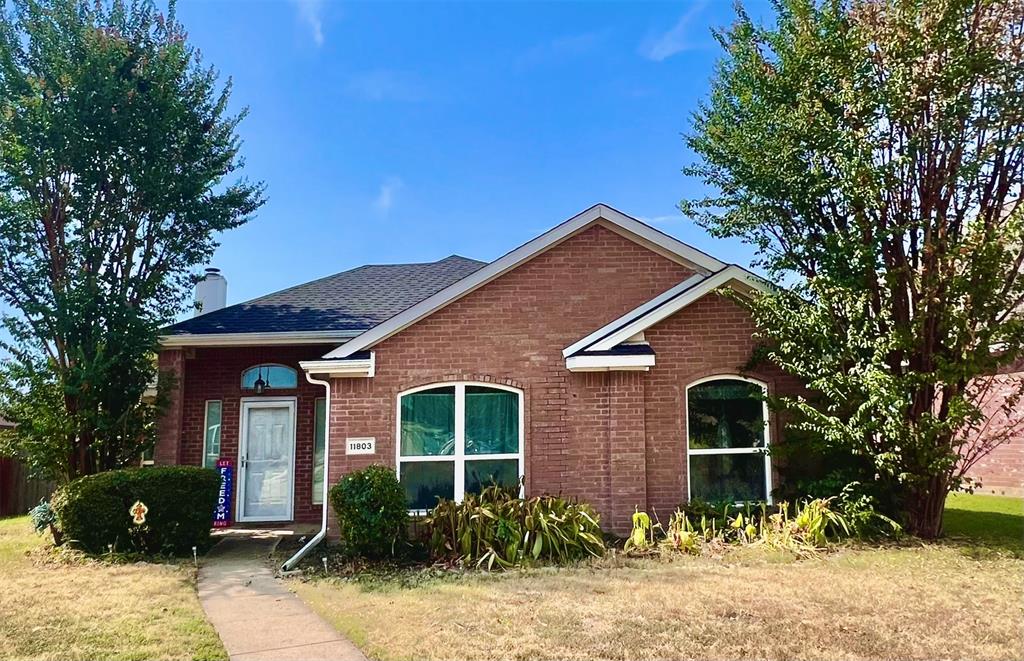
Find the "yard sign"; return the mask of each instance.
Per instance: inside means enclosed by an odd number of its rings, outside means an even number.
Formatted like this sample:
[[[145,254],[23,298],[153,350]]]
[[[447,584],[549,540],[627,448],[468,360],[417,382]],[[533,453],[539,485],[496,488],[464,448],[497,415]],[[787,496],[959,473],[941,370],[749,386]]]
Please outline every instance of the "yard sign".
[[[220,478],[220,486],[213,518],[213,527],[218,528],[231,526],[233,483],[233,462],[229,459],[219,459],[216,463],[216,469]]]

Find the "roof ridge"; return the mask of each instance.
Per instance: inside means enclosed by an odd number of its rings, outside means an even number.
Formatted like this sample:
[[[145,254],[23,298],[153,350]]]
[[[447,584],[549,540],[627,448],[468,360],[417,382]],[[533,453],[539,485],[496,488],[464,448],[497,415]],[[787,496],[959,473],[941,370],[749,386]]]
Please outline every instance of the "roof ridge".
[[[368,268],[422,266],[437,264],[455,257],[482,264],[486,264],[486,262],[453,254],[439,260],[428,262],[393,263],[387,264],[365,264],[307,281],[236,303],[232,304],[211,312],[216,312],[230,308],[259,302],[265,299],[283,294],[301,288],[328,280],[345,274],[357,272]]]

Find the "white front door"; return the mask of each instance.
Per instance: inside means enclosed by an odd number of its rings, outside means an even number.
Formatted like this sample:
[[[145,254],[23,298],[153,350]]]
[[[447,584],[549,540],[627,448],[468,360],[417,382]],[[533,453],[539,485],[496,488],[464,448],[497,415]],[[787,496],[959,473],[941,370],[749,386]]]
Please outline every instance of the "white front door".
[[[240,491],[238,521],[290,521],[293,517],[295,424],[295,402],[294,398],[282,399],[243,399],[241,409],[239,475]]]

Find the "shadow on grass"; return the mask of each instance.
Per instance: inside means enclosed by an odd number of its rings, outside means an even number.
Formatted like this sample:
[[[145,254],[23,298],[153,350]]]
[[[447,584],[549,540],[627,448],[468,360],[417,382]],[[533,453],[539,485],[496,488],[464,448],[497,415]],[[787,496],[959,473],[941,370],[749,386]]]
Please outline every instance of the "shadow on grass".
[[[1010,552],[1017,557],[1024,557],[1024,516],[998,512],[950,508],[946,510],[944,522],[945,536],[951,541],[989,547]]]

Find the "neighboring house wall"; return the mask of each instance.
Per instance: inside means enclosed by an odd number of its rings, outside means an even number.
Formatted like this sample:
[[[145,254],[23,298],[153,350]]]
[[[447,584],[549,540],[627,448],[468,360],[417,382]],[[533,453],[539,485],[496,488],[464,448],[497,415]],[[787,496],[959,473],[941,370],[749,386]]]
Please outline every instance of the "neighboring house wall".
[[[332,384],[330,482],[336,482],[345,472],[373,463],[395,464],[397,394],[410,388],[442,381],[490,381],[523,389],[525,402],[525,463],[528,494],[557,493],[581,497],[602,512],[609,528],[621,532],[628,529],[633,507],[655,507],[665,515],[685,498],[685,388],[690,380],[717,373],[736,373],[749,358],[753,347],[750,317],[734,303],[712,295],[653,328],[648,337],[657,355],[657,365],[649,372],[570,373],[560,350],[689,276],[686,268],[600,226],[594,226],[375,346],[376,372],[373,378],[333,379]],[[345,456],[345,437],[376,437],[376,456]],[[758,375],[774,389],[780,376],[770,372]]]
[[[1024,399],[1019,400],[1009,413],[1003,409],[1008,398],[1017,392],[1024,377],[1024,361],[1020,361],[995,377],[997,385],[981,405],[986,414],[987,422],[981,433],[991,435],[995,438],[1005,438],[1005,441],[993,448],[989,454],[979,460],[969,472],[969,476],[981,482],[977,493],[1017,496],[1024,496]]]

